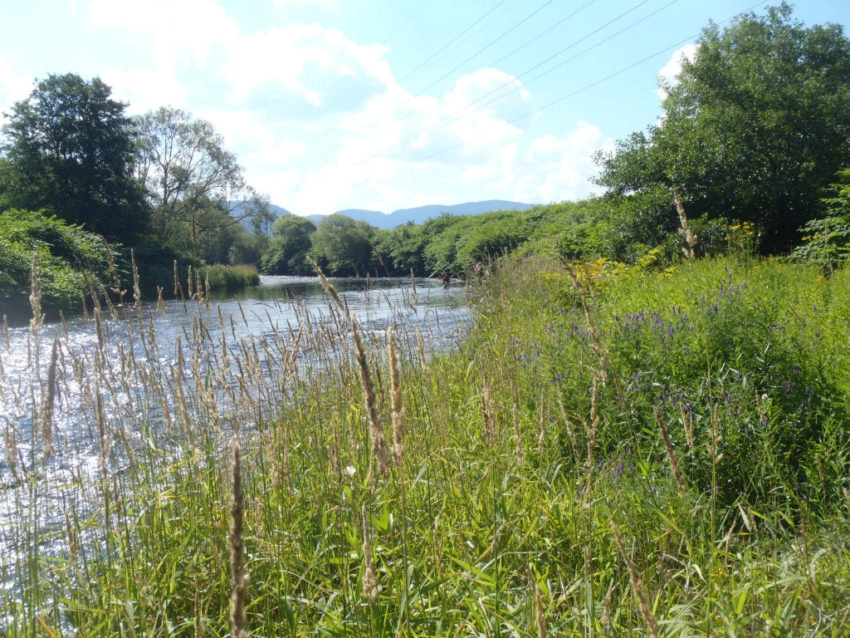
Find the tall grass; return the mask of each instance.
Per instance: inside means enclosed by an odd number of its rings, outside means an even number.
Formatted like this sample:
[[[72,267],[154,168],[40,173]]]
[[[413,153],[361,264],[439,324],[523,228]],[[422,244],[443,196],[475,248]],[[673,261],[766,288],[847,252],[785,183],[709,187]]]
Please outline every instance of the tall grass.
[[[476,326],[455,353],[429,354],[418,340],[363,333],[343,302],[331,299],[325,318],[303,313],[297,325],[256,338],[212,340],[200,319],[179,343],[175,360],[160,358],[156,331],[141,307],[132,308],[126,339],[119,339],[115,324],[95,310],[92,348],[78,349],[59,337],[52,381],[40,378],[29,388],[3,391],[30,393],[42,407],[55,386],[60,402],[76,395],[93,428],[81,438],[51,429],[51,458],[45,452],[47,408],[32,415],[32,440],[5,427],[7,463],[20,477],[5,488],[16,514],[2,535],[16,550],[3,566],[6,635],[226,636],[231,630],[257,636],[283,636],[842,635],[850,631],[847,410],[850,297],[846,271],[822,280],[816,271],[776,262],[701,261],[670,272],[529,260],[507,262],[485,283],[470,282],[470,297],[476,300]],[[393,424],[392,446],[375,441],[382,423]],[[299,366],[307,351],[326,359]],[[56,458],[68,459],[66,474],[55,471]],[[379,453],[387,471],[372,471]]]

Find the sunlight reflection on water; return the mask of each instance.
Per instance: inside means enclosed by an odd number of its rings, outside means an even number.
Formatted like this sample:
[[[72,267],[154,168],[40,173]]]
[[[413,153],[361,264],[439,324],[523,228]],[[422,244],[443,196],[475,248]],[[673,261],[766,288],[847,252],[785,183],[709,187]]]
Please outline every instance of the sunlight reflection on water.
[[[0,455],[0,589],[10,592],[29,582],[25,557],[33,553],[60,558],[67,555],[69,514],[78,519],[102,517],[96,493],[103,474],[123,471],[144,446],[178,449],[180,405],[192,419],[205,419],[209,428],[249,428],[261,410],[270,415],[288,398],[284,374],[315,374],[350,357],[348,330],[315,278],[265,277],[258,288],[237,297],[209,301],[166,301],[160,309],[154,304],[116,309],[117,319],[104,310],[100,323],[82,317],[43,326],[37,338],[25,327],[11,329],[0,342],[0,418],[5,454]],[[430,353],[453,349],[468,329],[470,314],[462,284],[444,289],[438,281],[417,279],[350,279],[332,280],[363,333],[367,348],[379,349],[385,346],[387,327],[393,325],[403,353],[414,361],[418,356],[418,332]],[[51,432],[53,455],[44,459],[45,432],[40,424],[54,340],[58,340]],[[98,540],[84,537],[77,540],[94,552]]]

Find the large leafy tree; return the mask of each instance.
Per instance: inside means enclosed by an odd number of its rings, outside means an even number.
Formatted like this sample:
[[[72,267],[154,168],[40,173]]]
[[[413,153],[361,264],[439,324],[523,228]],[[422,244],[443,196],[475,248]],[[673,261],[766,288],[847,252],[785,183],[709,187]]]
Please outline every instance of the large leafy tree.
[[[87,82],[76,74],[52,75],[38,83],[28,98],[14,105],[3,130],[2,148],[5,158],[0,174],[3,206],[31,210],[46,209],[60,218],[111,239],[130,241],[147,229],[148,213],[141,188],[132,175],[135,141],[133,123],[125,114],[126,105],[111,98],[111,88],[97,78]]]
[[[688,217],[704,216],[752,221],[761,233],[761,248],[766,251],[785,251],[794,243],[799,228],[819,213],[821,192],[839,168],[850,162],[850,43],[838,25],[806,27],[793,19],[789,4],[769,8],[764,16],[744,14],[723,31],[711,24],[699,38],[695,61],[685,62],[677,84],[664,87],[668,93],[659,124],[620,142],[614,152],[597,156],[602,168],[600,182],[617,194],[667,192],[671,216],[675,216],[674,192]]]
[[[378,250],[383,256],[385,260],[385,265],[392,268],[392,274],[406,275],[412,271],[417,274],[423,274],[425,270],[423,251],[428,239],[424,231],[424,227],[411,221],[388,231],[379,232],[376,236],[376,243]]]
[[[312,274],[312,269],[306,260],[312,246],[311,236],[316,230],[316,225],[309,219],[294,215],[285,215],[276,219],[271,226],[271,238],[261,260],[262,271],[273,274],[295,275]]]
[[[374,254],[373,245],[374,228],[366,222],[337,213],[326,217],[318,225],[316,231],[312,235],[312,246],[313,256],[319,264],[331,274],[338,275],[366,275],[372,267]]]
[[[224,141],[210,122],[195,119],[183,110],[163,107],[139,118],[137,122],[140,135],[137,164],[138,176],[145,186],[153,209],[152,230],[154,237],[162,243],[191,254],[195,259],[203,256],[205,246],[217,241],[212,235],[221,233],[227,224],[236,225],[255,208],[242,201],[255,202],[260,200],[245,196],[246,186],[242,171],[235,156],[224,148]],[[216,250],[217,254],[227,255],[228,250],[220,245]],[[230,215],[232,203],[238,201],[236,215]],[[224,210],[229,220],[221,217]]]

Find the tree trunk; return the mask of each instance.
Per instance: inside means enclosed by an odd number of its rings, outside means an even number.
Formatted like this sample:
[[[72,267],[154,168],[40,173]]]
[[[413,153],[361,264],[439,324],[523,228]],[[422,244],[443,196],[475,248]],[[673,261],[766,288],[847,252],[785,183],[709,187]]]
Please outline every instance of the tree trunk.
[[[699,239],[690,229],[685,209],[681,199],[676,188],[673,188],[672,191],[674,200],[681,224],[680,233],[685,237],[686,246],[681,247],[686,259],[693,259],[695,256],[695,248]]]

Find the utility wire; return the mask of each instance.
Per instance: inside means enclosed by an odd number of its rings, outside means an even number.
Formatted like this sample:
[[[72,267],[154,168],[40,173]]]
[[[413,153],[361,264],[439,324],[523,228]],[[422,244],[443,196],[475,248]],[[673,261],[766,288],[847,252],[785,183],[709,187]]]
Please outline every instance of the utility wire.
[[[595,2],[595,0],[591,0],[580,7],[560,20],[554,23],[548,28],[537,34],[533,37],[489,65],[491,66],[495,66],[499,64],[524,48],[529,45],[538,42],[541,37],[547,34],[568,20],[572,18],[587,7]]]
[[[499,0],[496,4],[477,18],[452,39],[429,56],[413,69],[409,71],[401,78],[395,82],[399,85],[417,72],[424,66],[443,52],[472,30],[503,4],[506,0]],[[416,95],[410,97],[405,101],[397,105],[386,113],[382,114],[379,118],[369,122],[366,126],[373,126],[396,113],[400,109],[408,104],[421,95],[422,91]],[[333,148],[332,146],[328,146],[320,152],[312,155],[304,162],[308,164],[320,157]],[[330,130],[320,137],[320,139],[330,136]],[[414,14],[419,12],[420,8]]]
[[[669,3],[661,7],[614,33],[544,71],[528,79],[523,80],[523,86],[527,86],[533,83],[560,68],[621,35],[634,28],[668,8],[680,0],[671,0]],[[505,93],[485,102],[482,106],[488,105],[516,91],[517,87],[514,85],[509,92]],[[471,104],[474,105],[493,94],[496,91],[492,91]],[[513,82],[509,82],[502,85],[502,87],[515,84]]]
[[[548,0],[530,14],[487,44],[443,74],[430,84],[419,91],[420,95],[430,89],[451,74],[459,69],[495,44],[500,41],[543,10],[555,0]]]
[[[698,37],[701,33],[696,33],[671,45],[665,47],[649,55],[610,74],[596,80],[584,86],[545,104],[527,113],[504,122],[509,125],[528,118],[577,95],[612,79],[671,50],[676,49]],[[419,159],[416,163],[421,163],[460,147],[483,136],[477,134],[458,143],[435,152]],[[747,11],[751,11],[767,2],[767,0],[763,0],[751,6]],[[723,24],[730,21],[740,14],[719,22]]]
[[[397,35],[404,30],[407,26],[430,2],[430,0],[424,0],[416,9],[408,14],[392,27],[389,31],[388,37],[382,39],[389,40],[391,35]],[[343,81],[345,77],[340,77],[325,90],[326,94],[332,93]],[[327,136],[327,133],[323,136],[323,137]]]
[[[525,70],[510,80],[503,83],[470,104],[450,115],[448,120],[444,120],[423,131],[418,131],[414,134],[393,145],[395,147],[404,142],[411,140],[420,134],[441,128],[457,120],[460,115],[485,99],[500,91],[525,75],[537,69],[603,30],[627,16],[648,2],[650,0],[641,0],[626,11],[614,17],[581,38],[567,45],[538,63]],[[412,96],[383,115],[380,119],[371,121],[366,127],[372,126],[395,113],[404,106],[415,100],[419,95]],[[306,165],[324,155],[326,151],[313,154],[305,161]],[[571,13],[569,17],[574,16],[593,2],[592,0]],[[525,44],[499,59],[503,60],[522,48]],[[368,161],[381,154],[376,153],[361,160]],[[487,14],[483,15],[476,23],[480,22]],[[551,31],[552,26],[543,32]],[[409,115],[401,121],[410,119]],[[429,59],[434,58],[435,53]],[[326,149],[331,150],[332,146]]]
[[[508,91],[502,93],[485,102],[482,107],[501,99],[517,91],[516,82],[521,79],[528,73],[537,69],[571,49],[633,12],[650,0],[644,0],[625,12],[615,17],[583,37],[571,43],[546,59],[496,87],[460,109],[456,110],[446,118],[426,129],[419,130],[394,144],[393,148],[399,146],[423,134],[437,130],[457,121],[463,115],[488,98],[500,92],[506,87],[510,87]],[[534,77],[525,83],[525,86],[533,82],[615,38],[668,8],[679,0],[672,1],[620,30]],[[369,161],[379,155],[375,154],[362,161]]]
[[[504,3],[504,0],[499,0],[499,2],[487,11],[461,32],[409,72],[397,81],[399,85],[417,72],[429,62],[455,43],[474,28],[488,16]]]

